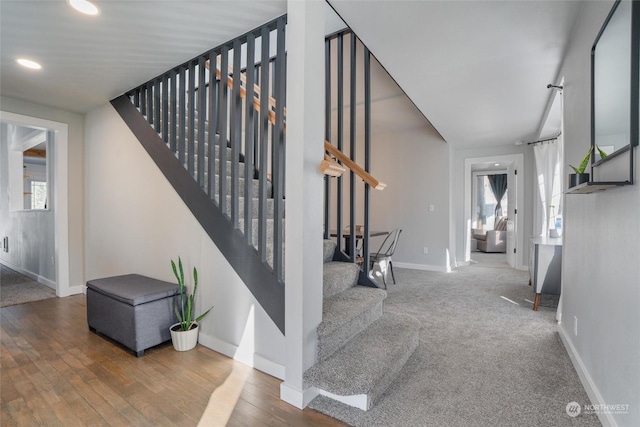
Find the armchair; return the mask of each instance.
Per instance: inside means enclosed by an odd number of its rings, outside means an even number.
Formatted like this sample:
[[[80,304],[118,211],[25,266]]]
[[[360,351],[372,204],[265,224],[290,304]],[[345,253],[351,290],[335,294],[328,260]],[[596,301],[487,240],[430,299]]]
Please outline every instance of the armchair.
[[[507,218],[501,218],[496,225],[495,230],[485,231],[477,229],[472,229],[472,238],[477,241],[477,249],[484,252],[501,253],[506,253],[506,245],[507,233],[506,229],[507,223]]]

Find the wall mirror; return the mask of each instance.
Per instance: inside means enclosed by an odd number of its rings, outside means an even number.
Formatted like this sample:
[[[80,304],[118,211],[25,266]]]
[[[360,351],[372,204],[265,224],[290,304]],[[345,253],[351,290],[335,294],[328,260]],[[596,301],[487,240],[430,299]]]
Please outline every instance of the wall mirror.
[[[592,166],[596,166],[629,151],[631,176],[633,172],[633,158],[631,148],[638,145],[638,126],[639,116],[638,103],[639,85],[638,60],[640,48],[640,5],[638,1],[618,0],[614,5],[595,41],[592,50],[592,145],[596,145],[609,155],[601,160],[597,149],[592,156]]]

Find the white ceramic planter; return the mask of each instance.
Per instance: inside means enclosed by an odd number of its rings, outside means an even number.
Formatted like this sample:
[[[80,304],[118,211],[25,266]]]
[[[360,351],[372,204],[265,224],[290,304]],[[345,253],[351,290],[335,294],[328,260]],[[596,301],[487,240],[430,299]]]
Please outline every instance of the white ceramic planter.
[[[193,349],[196,345],[198,340],[199,327],[196,323],[196,327],[186,331],[179,330],[174,332],[173,328],[179,323],[176,323],[170,327],[170,331],[173,345],[175,350],[180,351],[185,351]]]

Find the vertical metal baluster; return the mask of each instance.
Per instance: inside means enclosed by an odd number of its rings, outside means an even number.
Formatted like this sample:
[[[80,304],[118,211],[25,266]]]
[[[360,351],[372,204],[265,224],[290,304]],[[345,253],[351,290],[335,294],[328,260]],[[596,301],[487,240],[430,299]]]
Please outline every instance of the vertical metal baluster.
[[[252,207],[253,203],[253,182],[254,158],[254,142],[255,138],[254,127],[255,120],[254,107],[253,103],[255,96],[254,86],[255,82],[255,35],[251,33],[247,35],[246,46],[246,76],[245,121],[245,149],[244,176],[245,180],[244,215],[244,229],[245,241],[247,245],[252,245],[252,227],[253,211]]]
[[[266,262],[267,226],[267,178],[268,156],[269,132],[268,106],[269,88],[269,41],[270,33],[266,26],[263,26],[261,30],[261,69],[260,92],[260,144],[259,153],[260,157],[259,168],[259,225],[258,229],[259,237],[258,253],[262,262]]]
[[[177,148],[177,130],[178,114],[177,101],[178,103],[177,88],[178,73],[177,69],[173,69],[170,73],[170,122],[171,126],[170,135],[170,147],[172,152],[176,154]]]
[[[169,97],[168,89],[169,75],[165,73],[162,77],[162,133],[163,143],[167,144],[169,140],[169,106],[168,95]]]
[[[185,115],[186,101],[186,79],[184,67],[179,67],[179,99],[178,130],[179,134],[177,148],[180,162],[184,167],[185,163],[186,128],[186,119]]]
[[[325,141],[331,141],[331,55],[331,47],[330,49],[331,40],[327,39],[325,42]],[[324,228],[323,235],[324,239],[329,239],[330,235],[330,218],[331,196],[331,179],[329,175],[325,175],[325,186],[324,221]]]
[[[221,47],[221,78],[219,86],[219,110],[220,116],[218,130],[219,128],[220,139],[218,144],[219,154],[219,205],[222,212],[226,215],[227,210],[226,206],[227,182],[227,143],[228,111],[228,46]]]
[[[209,55],[209,117],[208,144],[209,168],[208,192],[211,199],[215,201],[216,177],[216,168],[215,164],[216,160],[215,151],[216,137],[218,130],[218,112],[219,108],[217,94],[218,83],[216,74],[217,66],[217,52],[212,51]]]
[[[205,142],[206,108],[206,98],[207,88],[205,82],[205,58],[201,55],[198,59],[198,99],[198,132],[197,153],[198,157],[197,166],[197,181],[200,187],[204,189],[205,187]]]
[[[146,89],[147,111],[147,120],[149,124],[153,126],[154,122],[153,121],[154,117],[153,110],[153,81],[147,82]]]
[[[344,100],[343,96],[344,86],[344,57],[344,39],[341,33],[337,39],[337,147],[341,152],[343,148],[343,134],[344,130],[343,126],[344,118]],[[337,201],[336,205],[337,213],[336,217],[337,225],[337,249],[340,250],[342,245],[343,221],[343,176],[337,177]]]
[[[364,46],[364,136],[365,152],[364,167],[365,171],[370,172],[371,154],[371,86],[370,63],[370,51]],[[363,253],[364,259],[363,266],[368,274],[370,259],[369,241],[370,239],[370,194],[371,190],[369,185],[365,181],[364,188],[364,224],[363,247]]]
[[[146,91],[147,85],[145,84],[141,86],[140,87],[140,111],[143,116],[146,116],[147,106],[146,98],[147,94],[147,89]]]
[[[191,175],[195,178],[195,166],[194,162],[195,154],[195,115],[196,111],[195,96],[195,87],[196,77],[195,68],[196,62],[192,60],[189,65],[188,74],[188,99],[187,103],[188,111],[188,158],[187,168]]]
[[[160,88],[161,82],[161,78],[155,79],[154,88],[154,128],[157,133],[161,133],[162,129],[161,124],[161,108],[160,110],[161,102],[161,92]]]
[[[352,161],[356,162],[356,132],[357,128],[356,117],[357,102],[356,97],[357,82],[356,65],[356,52],[357,50],[355,33],[350,33],[350,126],[350,157]],[[356,186],[354,171],[350,170],[350,184],[349,189],[350,211],[349,217],[351,234],[350,245],[348,249],[352,259],[355,262],[357,256],[356,251],[356,210],[355,200],[356,196],[355,188]]]
[[[276,48],[277,52],[275,60],[275,72],[274,97],[276,101],[275,112],[275,137],[273,141],[274,152],[273,179],[274,192],[273,196],[274,200],[274,269],[276,273],[276,278],[280,283],[284,283],[283,258],[283,202],[284,188],[285,148],[286,140],[284,130],[284,114],[286,77],[285,72],[286,63],[285,52],[285,22],[284,18],[279,18],[277,24],[277,43]]]
[[[233,45],[233,69],[232,73],[233,77],[231,120],[231,141],[231,210],[230,218],[234,229],[238,228],[239,210],[239,196],[240,192],[239,183],[239,165],[240,149],[242,130],[242,100],[240,92],[241,84],[241,44],[239,39],[235,39]],[[245,193],[245,198],[250,197],[251,193]]]
[[[139,108],[140,106],[140,87],[139,87],[135,89],[133,93],[133,102],[136,108]]]

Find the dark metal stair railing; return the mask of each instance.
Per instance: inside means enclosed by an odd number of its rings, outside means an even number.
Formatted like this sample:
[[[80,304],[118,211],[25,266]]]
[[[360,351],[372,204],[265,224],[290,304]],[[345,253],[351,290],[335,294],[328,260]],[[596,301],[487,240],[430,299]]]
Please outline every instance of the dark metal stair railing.
[[[172,184],[180,194],[205,229],[263,306],[280,329],[284,332],[284,262],[283,251],[285,118],[286,72],[285,48],[286,14],[235,39],[202,54],[129,91],[112,103]],[[204,203],[212,205],[219,213],[214,215]],[[140,128],[140,119],[145,120],[148,131]],[[254,203],[257,203],[258,218],[253,218]],[[254,177],[258,179],[257,194],[254,194]],[[279,100],[272,107],[268,101],[271,97]],[[255,82],[260,82],[260,93],[254,90]],[[267,208],[272,197],[273,213]],[[194,189],[202,193],[194,198]],[[211,224],[222,220],[226,225]],[[255,232],[259,243],[254,246]],[[159,153],[163,149],[170,157]]]
[[[349,144],[349,158],[355,162],[356,158],[358,140],[362,140],[364,145],[364,169],[367,173],[371,171],[371,81],[370,68],[371,54],[367,47],[361,42],[351,30],[346,30],[328,36],[325,41],[325,141],[335,141],[337,150],[344,152],[345,142]],[[342,244],[344,225],[344,195],[345,177],[341,176],[334,179],[327,175],[325,179],[324,239],[331,238],[332,222],[332,202],[335,202],[335,225],[338,253],[344,261],[357,262],[356,238],[349,239],[349,247],[345,248]],[[347,223],[350,231],[356,233],[357,218],[361,218],[363,225],[362,268],[358,284],[375,287],[379,286],[368,275],[370,260],[370,198],[371,186],[365,182],[363,189],[363,203],[362,212],[358,212],[356,192],[357,178],[351,168],[348,179],[348,191],[349,215]],[[362,102],[364,108],[364,127],[358,130],[358,120],[355,106]],[[363,67],[361,76],[357,73],[359,49],[363,49]],[[345,140],[345,108],[349,108],[348,125],[349,130],[348,141]],[[349,97],[348,106],[345,106],[345,72],[349,81]],[[359,101],[357,89],[360,84],[364,99]],[[335,130],[332,126],[332,115],[335,111],[336,117]],[[332,48],[336,48],[335,64],[332,59]],[[349,63],[348,69],[345,70],[345,56]],[[332,96],[334,92],[336,96],[334,107]],[[348,56],[345,52],[348,47]]]

